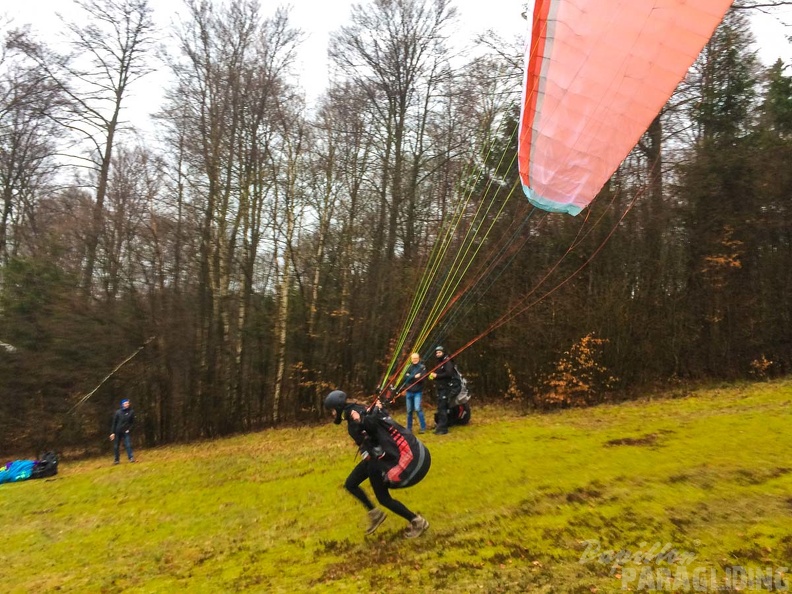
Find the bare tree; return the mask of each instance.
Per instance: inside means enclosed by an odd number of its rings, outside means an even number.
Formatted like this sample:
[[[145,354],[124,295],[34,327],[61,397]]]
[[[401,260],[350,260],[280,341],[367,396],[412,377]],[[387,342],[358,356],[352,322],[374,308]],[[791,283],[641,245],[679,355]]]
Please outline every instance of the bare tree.
[[[0,259],[4,264],[19,251],[22,231],[35,215],[35,203],[42,185],[53,178],[55,167],[55,140],[60,132],[49,117],[59,102],[59,95],[56,89],[34,70],[14,61],[10,60],[0,64],[0,189],[2,202],[0,206]]]
[[[277,299],[277,308],[275,318],[275,373],[273,391],[272,416],[274,422],[281,420],[285,407],[282,401],[284,395],[288,372],[287,361],[287,343],[293,286],[295,274],[294,265],[294,246],[303,210],[303,200],[300,186],[301,172],[301,163],[304,159],[306,127],[300,114],[284,103],[279,122],[281,143],[277,152],[272,152],[272,170],[279,183],[273,185],[272,219],[276,222],[274,233],[275,259],[278,280]]]
[[[97,246],[102,229],[108,182],[117,135],[122,126],[121,109],[130,85],[151,70],[146,61],[146,53],[153,44],[153,24],[148,0],[74,0],[81,13],[75,20],[65,22],[71,52],[63,54],[29,37],[21,37],[15,41],[14,47],[23,50],[34,62],[40,72],[68,99],[58,117],[58,122],[75,134],[80,141],[88,142],[90,157],[80,157],[93,173],[95,189],[92,219],[86,233],[85,260],[83,275],[83,286],[86,292],[90,292],[93,282]]]
[[[172,137],[185,140],[178,150],[183,156],[188,199],[199,214],[200,225],[197,282],[198,297],[196,370],[193,390],[196,411],[204,433],[224,431],[237,422],[223,411],[241,411],[247,394],[251,394],[244,370],[248,368],[245,337],[248,327],[265,229],[273,223],[264,215],[278,176],[272,171],[274,128],[282,99],[288,88],[287,79],[299,33],[290,27],[287,13],[279,10],[269,19],[262,18],[258,2],[245,1],[218,8],[208,2],[189,1],[189,18],[177,33],[181,53],[170,61],[178,82],[168,98],[169,125],[179,132]]]
[[[448,0],[380,0],[370,5],[353,5],[352,24],[344,27],[332,38],[330,56],[343,74],[364,89],[377,116],[373,124],[379,127],[380,140],[381,178],[376,187],[384,208],[382,216],[386,224],[382,232],[385,259],[395,257],[401,217],[406,214],[401,244],[405,257],[410,257],[413,247],[416,200],[415,175],[410,173],[411,156],[420,159],[425,146],[424,138],[428,118],[439,90],[439,84],[449,76],[447,37],[456,12]]]

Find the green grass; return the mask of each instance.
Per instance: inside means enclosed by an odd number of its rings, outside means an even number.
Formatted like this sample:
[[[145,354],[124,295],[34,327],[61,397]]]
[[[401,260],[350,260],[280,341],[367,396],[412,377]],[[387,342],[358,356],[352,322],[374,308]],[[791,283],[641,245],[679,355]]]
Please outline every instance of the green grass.
[[[792,433],[789,422],[792,380],[698,391],[688,396],[528,416],[498,408],[474,408],[473,423],[443,436],[425,435],[434,461],[429,475],[419,485],[393,494],[432,523],[428,532],[416,541],[403,538],[404,521],[392,514],[374,536],[364,537],[365,511],[341,486],[355,462],[355,451],[343,427],[286,428],[193,445],[138,451],[140,464],[111,466],[111,457],[63,464],[56,478],[0,485],[0,589],[9,592],[430,592],[619,592],[622,572],[676,566],[662,561],[621,567],[605,556],[579,562],[594,540],[602,551],[648,552],[655,543],[694,555],[685,568],[706,567],[722,575],[732,566],[764,568],[792,565]]]

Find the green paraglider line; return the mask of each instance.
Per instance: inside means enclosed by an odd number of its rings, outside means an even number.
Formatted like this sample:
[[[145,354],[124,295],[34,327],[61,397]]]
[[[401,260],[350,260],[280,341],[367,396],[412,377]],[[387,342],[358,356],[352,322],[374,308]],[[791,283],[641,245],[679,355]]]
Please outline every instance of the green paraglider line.
[[[430,287],[451,244],[451,239],[471,198],[473,186],[464,200],[460,202],[452,218],[452,224],[447,227],[441,241],[435,243],[430,254],[429,263],[424,272],[393,349],[391,358],[378,388],[381,393],[395,378],[400,376],[407,364],[406,360],[394,373],[395,367],[420,311],[424,307]],[[470,267],[498,217],[495,218],[466,265],[464,263],[477,236],[481,223],[476,226],[476,219],[482,208],[482,202],[475,215],[460,249],[451,266],[451,270],[444,278],[430,311],[414,345],[413,350],[418,351],[433,329],[459,298],[454,295],[464,275]],[[542,29],[533,31],[531,54],[535,54],[543,42],[547,29],[546,18],[541,24]],[[516,125],[509,142],[502,153],[495,171],[499,171],[511,143],[515,138],[520,128]],[[512,187],[498,214],[500,214],[513,193]],[[490,190],[494,179],[490,176],[484,195]],[[491,143],[484,161],[488,161],[493,148]],[[517,158],[516,153],[507,169],[512,169]],[[498,195],[496,191],[486,212],[488,212]],[[532,87],[531,96],[524,99],[529,100],[534,96],[535,91]],[[468,291],[476,283],[471,283],[463,292]],[[454,282],[454,276],[461,271],[459,278]],[[469,231],[475,227],[476,231],[471,236]]]
[[[440,241],[435,243],[429,258],[429,263],[424,272],[394,348],[392,357],[379,387],[380,391],[384,390],[409,335],[409,331],[414,325],[420,311],[425,306],[428,292],[451,245],[453,236],[461,221],[472,196],[473,184],[468,192],[466,198],[458,204],[451,218],[451,223],[445,228]],[[445,307],[465,272],[470,266],[477,253],[509,199],[515,190],[513,186],[509,194],[483,237],[480,245],[464,266],[464,264],[481,226],[477,221],[485,203],[480,204],[467,231],[460,250],[455,257],[450,270],[444,277],[427,319],[416,343],[416,348],[420,348],[422,342],[437,322],[437,311]],[[489,203],[481,220],[489,213],[500,191],[498,187]],[[496,171],[501,168],[506,155],[506,150],[500,156]],[[494,181],[490,176],[485,189],[485,195],[491,188]],[[400,367],[392,376],[396,377],[407,364]],[[509,165],[509,169],[513,166],[516,159],[516,154]],[[492,149],[492,145],[484,159],[488,160]],[[511,138],[512,141],[516,134],[516,127]],[[471,228],[475,230],[471,235]],[[457,274],[459,278],[455,281]]]
[[[553,294],[579,274],[582,270],[588,266],[604,247],[613,235],[625,217],[635,204],[638,198],[644,194],[643,189],[635,195],[617,221],[600,244],[578,268],[540,297],[523,306],[523,304],[553,272],[561,262],[582,240],[590,231],[579,238],[553,267],[527,295],[522,298],[508,311],[486,329],[452,354],[452,358],[463,352],[480,340]],[[604,212],[598,222],[604,217]]]
[[[595,228],[597,228],[615,202],[618,194],[613,195],[610,203],[597,220],[589,228],[586,232],[582,233],[590,214],[590,209],[576,237],[561,257],[536,284],[536,285],[504,314],[479,334],[451,354],[451,359],[456,357],[476,343],[529,309],[541,302],[574,278],[597,256],[613,235],[623,220],[633,207],[639,198],[644,194],[644,190],[637,192],[600,244],[582,264],[565,278],[541,296],[529,303],[525,303],[545,282],[559,266],[568,255],[574,251],[591,232]],[[406,393],[409,388],[416,382],[393,391],[388,399],[391,403]],[[427,371],[428,374],[436,370],[443,364],[441,362]],[[380,393],[378,398],[382,398],[387,394],[387,390]]]
[[[490,215],[498,194],[497,190],[485,209],[484,200],[478,207],[456,254],[433,302],[429,313],[416,341],[416,350],[420,348],[442,319],[475,287],[491,274],[495,267],[503,260],[506,246],[502,246],[500,251],[475,279],[459,290],[463,278],[468,272],[514,191],[513,187],[484,233],[481,233],[486,217]],[[481,333],[451,355],[453,357],[464,351],[482,338],[550,295],[577,275],[602,249],[643,191],[637,193],[617,222],[599,246],[583,264],[565,279],[538,299],[523,305],[547,280],[557,269],[561,263],[602,221],[605,213],[583,234],[591,212],[589,208],[576,237],[559,260],[540,280],[529,293],[522,298],[507,312]],[[386,393],[386,385],[395,398],[406,390],[397,388],[394,383],[407,365],[407,360],[392,376],[391,374],[410,328],[417,317],[420,303],[427,298],[429,281],[436,275],[440,261],[444,258],[451,243],[449,237],[451,230],[455,231],[459,223],[458,217],[443,239],[442,249],[433,252],[433,256],[439,256],[431,267],[431,274],[422,277],[421,289],[417,293],[410,313],[401,332],[401,339],[394,350],[392,361],[380,386],[380,394]],[[534,30],[532,56],[541,37]],[[495,170],[499,171],[506,154],[505,149]],[[463,203],[466,207],[470,199],[470,193]],[[480,240],[480,244],[473,249],[473,242]],[[532,97],[536,90],[533,86],[530,91]],[[615,194],[608,209],[617,198]],[[493,181],[491,177],[487,190]],[[532,99],[528,96],[525,101]]]
[[[443,323],[439,328],[435,327],[436,332],[440,335],[445,331],[454,326],[456,320],[461,314],[462,309],[473,299],[474,291],[478,291],[478,296],[483,296],[490,290],[527,242],[530,236],[526,234],[520,238],[521,233],[536,209],[535,207],[527,205],[530,211],[520,222],[515,224],[515,229],[503,242],[498,252],[490,260],[482,270],[462,291],[463,295],[454,310],[449,312],[448,317],[443,316]],[[534,228],[538,229],[547,218],[547,212]],[[495,270],[500,267],[496,275]],[[484,280],[488,280],[485,287]]]

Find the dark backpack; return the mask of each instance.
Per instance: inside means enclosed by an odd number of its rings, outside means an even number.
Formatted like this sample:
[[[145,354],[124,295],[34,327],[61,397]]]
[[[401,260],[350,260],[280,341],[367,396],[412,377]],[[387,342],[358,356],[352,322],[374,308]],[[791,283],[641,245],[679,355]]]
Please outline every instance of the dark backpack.
[[[58,459],[56,453],[52,451],[45,453],[41,459],[35,462],[33,469],[31,473],[31,478],[44,478],[56,475],[58,471]]]

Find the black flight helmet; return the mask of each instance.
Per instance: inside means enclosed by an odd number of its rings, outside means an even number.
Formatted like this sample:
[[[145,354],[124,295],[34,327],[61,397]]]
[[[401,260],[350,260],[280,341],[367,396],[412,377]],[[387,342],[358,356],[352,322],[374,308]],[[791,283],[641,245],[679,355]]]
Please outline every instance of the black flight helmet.
[[[345,392],[338,390],[334,390],[327,395],[324,401],[324,407],[328,410],[335,410],[336,414],[334,421],[335,424],[340,424],[342,419],[342,414],[346,404],[347,396]]]

